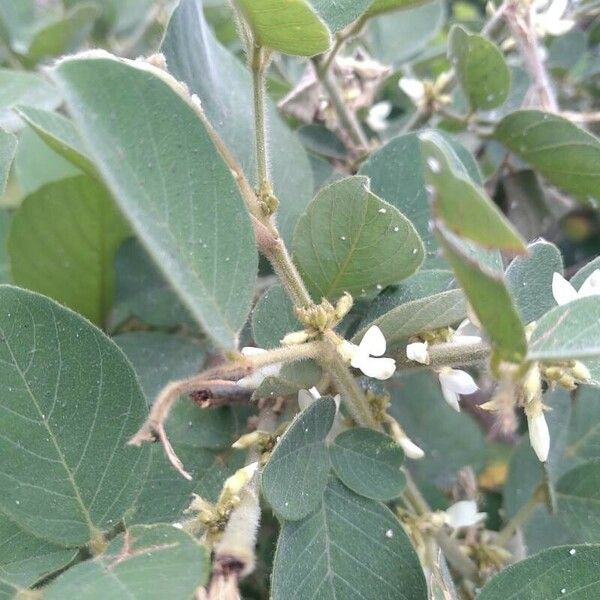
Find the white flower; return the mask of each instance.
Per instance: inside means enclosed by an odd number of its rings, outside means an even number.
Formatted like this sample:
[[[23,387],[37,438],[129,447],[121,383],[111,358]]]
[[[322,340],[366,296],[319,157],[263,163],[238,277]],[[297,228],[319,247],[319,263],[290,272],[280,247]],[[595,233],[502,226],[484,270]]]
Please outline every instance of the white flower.
[[[530,443],[538,458],[542,462],[547,462],[550,446],[550,436],[548,426],[540,405],[529,412],[526,411]]]
[[[552,287],[553,296],[558,305],[564,305],[576,299],[596,295],[600,295],[600,269],[596,269],[588,276],[577,292],[572,284],[564,278],[561,274],[556,272],[553,274]]]
[[[533,4],[534,11],[533,16],[535,27],[539,35],[549,34],[555,36],[561,35],[569,31],[574,26],[575,21],[571,19],[565,19],[563,16],[567,8],[569,0],[535,0]]]
[[[385,130],[388,126],[386,119],[390,114],[392,106],[390,102],[386,101],[375,103],[369,110],[366,121],[369,126],[373,131],[377,132]]]
[[[422,458],[425,456],[425,452],[418,446],[409,438],[406,436],[397,440],[399,444],[402,448],[406,456],[409,458],[417,460]]]
[[[444,398],[451,407],[458,412],[460,411],[459,400],[459,394],[471,394],[479,389],[472,377],[466,372],[462,370],[454,369],[447,367],[443,367],[438,373],[439,380]]]
[[[415,78],[401,77],[398,83],[399,88],[412,100],[414,104],[418,106],[424,100],[426,91],[423,82]]]
[[[385,380],[391,377],[395,371],[396,367],[395,359],[389,358],[379,358],[386,352],[386,340],[378,326],[372,326],[366,332],[358,346],[345,340],[338,347],[338,351],[346,361],[349,361],[352,367],[360,369],[366,376],[381,380]]]
[[[281,363],[275,363],[277,364],[268,365],[255,370],[253,373],[237,381],[237,385],[245,389],[253,390],[258,388],[267,377],[277,376],[281,368]],[[253,347],[244,347],[241,351],[242,355],[246,357],[251,357],[260,355],[266,353],[267,351],[261,348]]]
[[[407,345],[406,350],[406,355],[409,360],[415,361],[426,365],[430,363],[430,359],[428,351],[428,342],[415,342]]]
[[[480,343],[482,340],[480,327],[476,325],[469,319],[466,319],[461,322],[452,338],[452,343],[463,344],[471,344]]]
[[[469,527],[477,524],[486,518],[487,514],[483,512],[477,512],[477,506],[476,501],[466,500],[464,501],[459,501],[448,508],[445,512],[445,521],[447,525],[454,529],[458,529],[464,527]]]

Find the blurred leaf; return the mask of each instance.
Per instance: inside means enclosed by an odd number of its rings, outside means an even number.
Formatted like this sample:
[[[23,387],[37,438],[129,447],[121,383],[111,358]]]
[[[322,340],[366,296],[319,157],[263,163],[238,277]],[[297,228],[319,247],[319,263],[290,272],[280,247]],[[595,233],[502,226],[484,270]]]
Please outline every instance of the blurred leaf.
[[[332,32],[336,32],[342,29],[360,17],[371,4],[372,0],[311,0],[311,4]]]
[[[328,158],[343,159],[347,158],[347,151],[344,145],[338,136],[332,131],[324,126],[315,124],[301,126],[298,130],[298,135],[308,150],[314,153]]]
[[[97,172],[92,160],[88,155],[80,136],[72,122],[60,114],[29,107],[18,106],[18,113],[48,146],[67,160],[92,177],[98,177]]]
[[[575,287],[578,291],[587,278],[595,271],[600,268],[600,255],[592,260],[579,270],[573,276],[570,280],[570,283]]]
[[[8,253],[8,248],[7,244],[10,220],[9,214],[5,209],[0,209],[0,284],[10,282],[10,261]]]
[[[427,2],[427,0],[373,0],[371,6],[367,12],[369,16],[374,16],[384,12],[410,8]]]
[[[99,170],[119,205],[159,266],[208,335],[222,347],[232,347],[249,311],[257,270],[257,258],[254,235],[247,211],[230,171],[222,160],[207,132],[190,105],[184,101],[177,91],[157,75],[128,62],[106,57],[70,59],[63,62],[52,72],[65,91],[70,110]],[[92,119],[93,114],[106,114],[106,119]]]
[[[205,21],[200,0],[181,0],[170,20],[161,49],[165,55],[170,72],[179,80],[186,82],[192,92],[198,95],[207,117],[241,165],[250,181],[255,181],[256,174],[254,125],[251,77],[244,65],[217,42]],[[270,144],[272,148],[286,150],[271,152],[270,163],[275,192],[280,201],[277,213],[277,222],[283,239],[290,245],[296,222],[313,196],[313,175],[306,153],[298,138],[281,119],[275,105],[267,99],[266,108]]]
[[[159,327],[171,327],[185,325],[193,329],[195,325],[193,319],[172,288],[139,241],[133,238],[124,242],[117,253],[115,262],[116,276],[116,296],[109,322],[112,328],[116,328],[129,318],[133,316],[152,326]]]
[[[508,267],[505,274],[506,284],[524,323],[530,323],[537,320],[556,305],[552,293],[552,279],[555,272],[562,274],[563,267],[561,254],[558,248],[545,240],[540,240],[528,245],[528,255],[515,258]]]
[[[523,358],[527,350],[527,344],[523,324],[501,274],[496,273],[467,255],[458,239],[451,232],[438,228],[440,242],[444,249],[447,259],[451,265],[462,287],[473,310],[492,342],[499,356],[507,361],[518,362]]]
[[[3,429],[7,434],[0,438],[0,506],[3,512],[26,530],[47,540],[69,546],[86,544],[114,525],[134,503],[146,474],[150,450],[127,447],[126,442],[140,426],[146,414],[146,403],[132,368],[118,347],[83,318],[40,295],[9,286],[0,286],[0,379],[10,393],[3,396]]]
[[[535,168],[550,182],[581,200],[592,198],[600,199],[600,142],[597,138],[560,116],[536,110],[519,110],[505,117],[496,128],[494,137],[512,151]]]
[[[354,492],[364,497],[384,501],[391,500],[398,497],[406,484],[406,480],[401,468],[404,458],[404,453],[394,440],[379,432],[362,428],[355,428],[343,432],[336,437],[330,447],[330,458],[333,469],[340,480]]]
[[[591,459],[600,459],[600,391],[587,385],[579,386],[572,408],[569,426],[568,444],[565,449],[565,456],[568,464],[572,466]]]
[[[600,541],[600,460],[585,462],[564,474],[556,484],[556,494],[558,505],[558,516],[567,528],[575,533],[581,541],[592,543]]]
[[[0,598],[4,598],[1,588],[2,583],[8,583],[17,587],[28,587],[36,583],[50,574],[62,569],[74,559],[77,553],[77,549],[66,549],[35,537],[27,533],[4,515],[0,515]]]
[[[454,68],[463,90],[469,99],[473,109],[489,110],[503,104],[508,95],[510,86],[510,72],[501,52],[495,44],[479,34],[472,34],[459,25],[454,25],[450,31],[448,45],[448,57]]]
[[[51,111],[61,104],[61,97],[57,88],[41,76],[35,73],[0,68],[0,126],[8,131],[13,131],[19,128],[21,121],[12,109],[18,105],[31,106]]]
[[[312,515],[300,521],[283,523],[274,560],[271,592],[273,600],[288,600],[292,598],[386,598],[420,600],[427,600],[427,587],[418,557],[400,523],[390,510],[379,502],[359,497],[332,478],[327,486],[321,507]]]
[[[577,299],[564,305],[555,308],[543,316],[537,323],[530,340],[528,359],[535,360],[557,361],[575,359],[579,359],[600,356],[600,303],[595,295]]]
[[[301,323],[296,319],[291,301],[280,283],[270,287],[261,297],[255,305],[252,315],[252,326],[253,336],[257,346],[267,349],[278,347],[282,339],[287,333],[303,329]]]
[[[600,562],[600,545],[566,546],[551,548],[525,560],[512,564],[491,580],[480,593],[479,600],[538,600],[559,600],[566,595],[574,600],[584,600],[600,595],[600,581],[598,577],[597,566]]]
[[[161,600],[167,597],[171,600],[189,600],[197,588],[207,582],[210,572],[208,551],[189,534],[168,525],[159,524],[148,526],[133,526],[112,541],[106,551],[93,559],[81,563],[62,574],[45,589],[44,598],[48,600],[63,600],[68,597],[80,600],[99,600],[105,598],[116,600]]]
[[[262,490],[265,497],[275,512],[283,518],[289,520],[297,520],[305,517],[316,509],[320,503],[327,483],[329,468],[329,459],[325,439],[332,426],[336,410],[336,404],[332,398],[324,397],[316,401],[298,415],[278,441],[262,473]]]
[[[468,414],[455,412],[444,400],[437,378],[428,372],[405,373],[393,383],[390,413],[400,422],[411,439],[425,451],[425,458],[407,462],[409,468],[418,478],[429,482],[434,481],[448,483],[452,481],[457,471],[468,464],[477,469],[483,464],[485,457],[485,442],[481,430]]]
[[[62,180],[45,186],[35,193],[27,197],[13,216],[8,243],[13,279],[15,283],[51,297],[76,311],[95,323],[101,325],[112,303],[114,291],[114,258],[120,243],[130,235],[128,226],[102,185],[85,176]]]
[[[445,4],[440,0],[436,0],[410,7],[392,14],[381,14],[369,20],[369,44],[372,54],[377,57],[379,61],[385,64],[399,65],[421,52],[438,33],[444,24],[445,16]]]
[[[284,5],[278,0],[235,0],[234,6],[238,7],[244,16],[252,33],[255,45],[273,49],[288,54],[304,56],[311,56],[325,52],[329,47],[331,41],[329,31],[323,22],[313,10],[307,0],[287,0]]]
[[[0,127],[0,196],[4,195],[5,192],[9,174],[17,148],[17,138],[13,135],[4,131]]]
[[[487,248],[496,248],[519,253],[525,251],[525,243],[509,221],[504,216],[483,190],[476,187],[469,179],[461,163],[445,140],[435,132],[424,132],[419,135],[421,143],[421,152],[425,165],[425,181],[434,188],[434,211],[437,218],[441,219],[450,230]]]
[[[418,234],[410,222],[396,209],[370,192],[367,178],[355,176],[333,183],[319,193],[307,208],[306,212],[298,222],[294,235],[294,259],[309,288],[318,300],[323,296],[332,300],[339,298],[345,291],[358,296],[374,289],[379,289],[408,277],[418,269],[423,260],[424,249]]]

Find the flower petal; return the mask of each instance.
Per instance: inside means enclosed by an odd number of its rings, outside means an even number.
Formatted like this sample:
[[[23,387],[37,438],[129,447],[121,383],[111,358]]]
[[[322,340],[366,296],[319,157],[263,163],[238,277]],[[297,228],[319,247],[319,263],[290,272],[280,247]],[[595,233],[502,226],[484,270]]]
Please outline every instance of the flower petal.
[[[390,358],[377,358],[366,356],[360,362],[357,366],[366,376],[381,380],[389,379],[394,373],[396,369],[396,364],[394,359]]]
[[[445,386],[440,378],[441,390],[444,398],[451,408],[460,413],[459,395],[455,392]]]
[[[265,374],[260,370],[258,370],[253,373],[237,381],[237,386],[238,386],[244,389],[253,390],[257,389],[261,385],[265,379]]]
[[[267,350],[261,348],[255,347],[243,347],[241,350],[242,355],[246,357],[250,357],[259,355],[263,354],[267,352]]]
[[[386,339],[378,326],[371,326],[364,335],[359,345],[360,350],[368,352],[369,355],[378,357],[383,355],[386,350]]]
[[[451,528],[456,529],[464,527],[469,527],[475,525],[487,517],[486,513],[481,513],[477,512],[477,506],[476,501],[466,500],[464,501],[460,501],[452,505],[445,511],[446,515],[446,522]]]
[[[439,372],[439,377],[442,387],[459,394],[467,395],[476,392],[479,388],[472,377],[466,372],[462,370],[447,368],[449,369],[444,369]]]
[[[554,298],[558,305],[564,305],[578,298],[578,294],[574,287],[559,273],[555,272],[553,275],[552,286],[552,291]]]
[[[299,390],[297,399],[300,410],[302,411],[309,407],[313,403],[315,402],[316,398],[308,391],[304,389]]]
[[[430,360],[429,354],[427,350],[428,346],[427,342],[415,342],[407,345],[406,350],[406,355],[408,359],[414,361],[418,362],[422,364],[429,364]]]
[[[550,446],[550,436],[548,426],[542,410],[538,410],[535,414],[527,416],[530,443],[538,458],[542,462],[547,462]]]
[[[589,275],[581,286],[578,292],[578,297],[585,297],[595,295],[600,295],[600,269],[596,269]]]
[[[402,77],[398,83],[400,89],[410,98],[416,103],[425,95],[425,89],[424,85],[420,80],[412,78]]]
[[[425,452],[411,440],[407,436],[397,441],[402,448],[406,456],[409,458],[417,460],[422,458],[425,456]]]

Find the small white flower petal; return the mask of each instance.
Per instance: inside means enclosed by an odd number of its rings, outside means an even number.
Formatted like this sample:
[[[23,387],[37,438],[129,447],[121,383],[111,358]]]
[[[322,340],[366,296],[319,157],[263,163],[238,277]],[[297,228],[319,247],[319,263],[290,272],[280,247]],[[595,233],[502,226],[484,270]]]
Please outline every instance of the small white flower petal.
[[[600,295],[600,269],[596,269],[589,275],[581,286],[578,292],[578,297],[586,297],[594,295]]]
[[[378,326],[371,326],[364,335],[359,345],[360,350],[369,354],[369,355],[378,357],[383,355],[386,350],[386,339]]]
[[[427,365],[430,361],[428,350],[428,346],[427,342],[415,342],[407,345],[406,350],[406,355],[408,359]]]
[[[242,355],[246,357],[250,357],[257,356],[263,354],[267,352],[267,350],[257,347],[243,347],[241,350]]]
[[[424,97],[425,93],[425,89],[424,85],[420,80],[412,78],[402,77],[398,83],[399,87],[413,102],[417,103]]]
[[[553,275],[552,286],[552,291],[554,298],[558,305],[564,305],[578,298],[578,294],[574,287],[559,273],[555,272]]]
[[[298,404],[301,411],[302,411],[309,407],[313,403],[314,403],[316,399],[311,393],[311,392],[304,389],[300,389],[298,393]]]
[[[453,409],[458,412],[460,412],[459,395],[455,392],[448,388],[444,386],[444,385],[440,380],[442,394],[445,400],[449,405]]]
[[[354,346],[354,350],[351,358],[350,363],[352,367],[360,369],[361,365],[364,361],[369,359],[370,357],[369,353],[365,350],[357,346]]]
[[[477,524],[486,518],[486,513],[481,513],[477,512],[477,506],[476,501],[466,500],[464,501],[460,501],[452,505],[445,511],[446,517],[446,522],[451,528],[456,529],[464,527],[469,527]]]
[[[283,363],[276,363],[271,365],[267,365],[259,369],[261,373],[262,373],[264,377],[273,377],[278,375],[281,369]]]
[[[260,369],[253,373],[237,381],[237,386],[249,390],[255,390],[262,384],[265,379],[265,376]]]
[[[396,369],[396,364],[394,359],[390,358],[377,358],[368,356],[363,358],[357,366],[366,376],[381,380],[389,379],[394,373]]]
[[[352,343],[344,339],[341,344],[339,344],[337,348],[338,352],[341,356],[345,362],[352,363],[354,357],[359,351],[359,347]]]
[[[313,386],[308,391],[314,399],[318,399],[321,398],[321,395],[317,388]]]
[[[406,456],[409,458],[417,460],[422,458],[425,456],[425,452],[411,440],[407,436],[397,441],[402,448]]]
[[[481,339],[480,335],[481,335],[480,327],[474,324],[471,320],[467,318],[461,322],[456,330],[455,335],[453,341],[458,337],[477,337]]]
[[[550,436],[548,426],[543,412],[540,410],[532,415],[527,415],[528,426],[530,443],[538,458],[542,462],[547,462],[550,446]]]
[[[459,394],[467,395],[476,392],[479,388],[472,377],[465,371],[458,369],[452,369],[451,368],[440,370],[439,377],[442,387]]]
[[[390,113],[392,107],[390,102],[384,101],[375,104],[370,109],[366,119],[367,123],[372,130],[377,132],[385,130],[389,125],[386,120]]]
[[[454,335],[452,338],[452,342],[455,344],[475,344],[479,343],[483,340],[480,336],[470,335]]]

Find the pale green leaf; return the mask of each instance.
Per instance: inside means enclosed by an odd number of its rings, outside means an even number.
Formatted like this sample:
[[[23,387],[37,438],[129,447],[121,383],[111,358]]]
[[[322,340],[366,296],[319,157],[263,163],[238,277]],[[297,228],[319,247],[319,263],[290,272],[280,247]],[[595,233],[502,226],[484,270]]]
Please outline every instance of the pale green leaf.
[[[0,515],[0,582],[5,582],[18,587],[27,587],[36,583],[50,574],[59,570],[68,564],[75,558],[77,550],[60,547],[26,533],[16,524],[3,515]],[[0,598],[4,597],[0,590]]]
[[[282,339],[287,333],[304,329],[295,316],[292,303],[281,285],[277,284],[271,287],[264,293],[256,304],[252,316],[252,329],[254,340],[258,346],[265,349],[279,347]]]
[[[369,429],[355,428],[343,432],[336,437],[330,447],[330,456],[332,467],[339,479],[349,488],[356,493],[367,498],[385,501],[397,498],[405,486],[406,480],[401,468],[404,458],[404,453],[394,440],[383,434]]]
[[[265,398],[295,394],[301,389],[309,389],[318,384],[322,376],[322,371],[315,361],[311,360],[304,360],[300,362],[284,365],[276,376],[267,377],[253,393],[252,398],[254,400]]]
[[[450,231],[442,230],[438,226],[440,244],[444,247],[445,254],[459,281],[476,316],[490,338],[499,356],[508,361],[518,362],[523,358],[527,350],[527,343],[523,324],[513,302],[502,275],[481,264],[465,253],[460,241]]]
[[[160,524],[148,526],[139,525],[129,528],[125,533],[114,539],[104,553],[91,560],[86,561],[66,571],[46,588],[44,594],[44,600],[64,600],[71,597],[80,600],[100,600],[108,598],[113,600],[188,600],[193,596],[196,589],[207,581],[210,572],[208,551],[187,533],[168,525]]]
[[[560,116],[536,110],[520,110],[506,116],[496,127],[494,137],[512,151],[539,171],[547,180],[582,200],[590,198],[600,199],[600,142],[596,137]]]
[[[600,545],[562,546],[548,549],[528,559],[512,564],[491,580],[484,588],[478,598],[480,600],[559,600],[566,597],[572,600],[592,600],[600,595],[600,575],[597,568],[600,563]]]
[[[448,57],[454,68],[463,90],[470,101],[472,108],[487,110],[494,108],[502,104],[507,99],[510,86],[510,72],[501,52],[495,44],[481,35],[470,33],[459,25],[454,25],[449,34]]]
[[[7,242],[9,230],[10,220],[9,214],[5,209],[0,209],[0,283],[10,283],[10,259],[9,259]]]
[[[558,515],[565,526],[576,534],[582,542],[600,542],[600,460],[586,462],[565,473],[558,481],[556,485],[556,497],[558,505]]]
[[[258,46],[269,48],[288,54],[304,56],[311,56],[325,52],[329,47],[331,41],[329,31],[323,22],[307,0],[288,0],[284,3],[279,0],[235,0],[233,4],[241,10],[252,33],[254,44]]]
[[[370,5],[373,0],[311,0],[311,4],[327,25],[331,31],[336,32],[347,26],[361,16]]]
[[[134,503],[146,474],[150,449],[129,448],[126,443],[142,424],[146,414],[146,403],[132,368],[119,348],[86,320],[43,296],[11,286],[0,286],[0,379],[3,389],[1,409],[4,436],[0,437],[0,507],[4,513],[28,531],[48,540],[65,545],[82,545],[97,537],[101,531],[111,529]]]
[[[414,7],[427,2],[429,0],[373,0],[367,13],[369,17],[385,12]]]
[[[198,95],[208,119],[237,159],[250,180],[255,181],[256,174],[255,141],[251,75],[242,63],[226,49],[218,43],[205,20],[201,0],[181,0],[170,20],[161,49],[165,55],[170,73],[187,84],[192,92]],[[305,151],[298,138],[281,118],[274,103],[267,98],[266,107],[270,148],[286,150],[270,152],[270,168],[275,192],[280,202],[276,217],[280,232],[286,243],[290,244],[296,222],[313,196],[313,173]]]
[[[102,185],[86,176],[60,180],[45,186],[25,199],[12,218],[8,244],[13,280],[17,284],[49,296],[83,315],[96,324],[102,324],[112,303],[114,292],[114,258],[120,245],[130,234],[129,228]]]
[[[325,440],[332,426],[336,410],[335,401],[328,396],[316,401],[298,415],[277,443],[262,473],[262,490],[266,499],[277,514],[288,520],[298,520],[313,512],[320,504],[327,482],[329,470],[329,460]]]
[[[419,560],[405,532],[394,514],[382,504],[356,495],[332,477],[327,487],[321,507],[312,515],[301,521],[283,523],[274,560],[271,592],[273,600],[297,600],[315,597],[323,600],[373,598],[380,600],[427,600],[427,587]]]
[[[524,323],[529,323],[538,319],[557,305],[552,295],[552,279],[555,272],[562,274],[563,267],[561,253],[556,246],[543,240],[538,240],[527,247],[528,255],[515,258],[508,267],[505,274],[506,283]]]
[[[546,314],[538,321],[530,339],[528,358],[534,360],[559,361],[573,359],[580,359],[600,356],[600,303],[595,295],[577,299],[564,305],[555,308]]]
[[[367,177],[354,176],[334,183],[321,191],[310,204],[298,223],[294,235],[294,259],[309,288],[318,300],[322,297],[337,299],[345,292],[358,296],[400,281],[415,272],[422,263],[424,254],[423,243],[410,221],[391,205],[377,197],[370,191]]]
[[[525,243],[509,221],[504,216],[488,196],[471,182],[451,147],[436,132],[428,131],[420,134],[421,152],[425,165],[425,180],[433,189],[433,209],[436,217],[442,220],[448,229],[484,247],[501,249],[514,252],[525,252]]]
[[[17,148],[17,141],[16,137],[0,128],[0,196],[4,195],[5,192],[9,174]]]
[[[595,271],[600,268],[600,255],[592,260],[573,275],[569,282],[575,287],[578,291],[587,278]]]
[[[232,347],[249,311],[257,269],[257,259],[254,236],[247,211],[233,178],[191,105],[183,100],[176,89],[153,71],[141,68],[132,63],[102,55],[94,58],[66,59],[53,72],[54,78],[60,83],[75,121],[104,180],[151,255],[205,331],[222,347]],[[93,114],[104,114],[107,118],[93,119]]]

